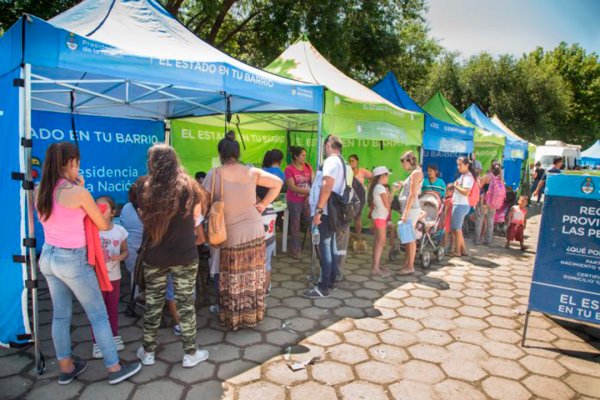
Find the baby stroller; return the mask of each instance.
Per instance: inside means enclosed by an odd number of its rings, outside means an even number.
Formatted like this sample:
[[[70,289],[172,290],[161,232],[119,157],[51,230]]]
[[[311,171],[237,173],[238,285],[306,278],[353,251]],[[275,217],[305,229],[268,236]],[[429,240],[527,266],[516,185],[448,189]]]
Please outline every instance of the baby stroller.
[[[445,254],[444,248],[442,245],[442,240],[444,236],[444,224],[443,220],[444,212],[444,201],[436,191],[424,191],[419,198],[419,203],[422,211],[421,218],[416,222],[417,253],[424,268],[428,268],[432,263],[432,253],[438,262],[442,262]],[[395,240],[394,245],[390,248],[389,257],[389,261],[395,261],[404,247],[399,240]]]

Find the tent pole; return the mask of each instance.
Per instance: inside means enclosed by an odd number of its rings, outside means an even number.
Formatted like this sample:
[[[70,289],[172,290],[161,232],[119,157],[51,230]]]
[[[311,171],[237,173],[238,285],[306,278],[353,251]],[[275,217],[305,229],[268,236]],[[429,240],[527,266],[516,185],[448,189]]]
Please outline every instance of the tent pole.
[[[28,254],[29,278],[32,285],[30,286],[32,301],[33,325],[33,335],[35,355],[35,363],[38,374],[43,374],[45,370],[45,363],[40,352],[38,332],[39,328],[37,276],[37,270],[36,245],[28,245],[27,250]],[[24,102],[23,106],[24,114],[24,128],[23,137],[28,143],[31,139],[31,64],[24,64]],[[27,225],[27,238],[35,244],[34,202],[33,193],[33,187],[25,190],[26,197]],[[25,182],[32,182],[32,146],[24,146]]]
[[[318,129],[316,152],[317,151],[316,157],[316,161],[317,163],[316,168],[318,169],[322,163],[322,158],[323,154],[322,149],[323,142],[322,127],[322,122],[323,114],[321,111],[318,116]]]
[[[171,129],[170,120],[166,119],[163,120],[163,121],[165,137],[165,144],[171,145]]]

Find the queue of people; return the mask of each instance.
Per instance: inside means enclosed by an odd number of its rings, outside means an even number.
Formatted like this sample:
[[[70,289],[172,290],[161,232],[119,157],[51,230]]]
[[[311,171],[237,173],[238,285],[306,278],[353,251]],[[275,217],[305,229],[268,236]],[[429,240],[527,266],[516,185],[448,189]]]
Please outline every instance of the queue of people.
[[[211,242],[211,274],[214,278],[218,302],[211,307],[222,325],[232,330],[254,327],[263,321],[270,284],[271,259],[275,249],[275,226],[277,216],[272,206],[285,184],[290,219],[291,257],[299,259],[301,255],[300,239],[302,220],[310,226],[312,234],[317,236],[321,272],[319,282],[303,294],[308,298],[327,298],[342,278],[343,258],[349,241],[340,238],[349,235],[351,223],[359,220],[363,207],[367,204],[374,234],[372,276],[387,278],[392,272],[380,263],[388,234],[397,235],[391,220],[394,200],[399,203],[399,223],[408,228],[408,235],[399,237],[406,251],[404,265],[395,272],[399,275],[414,275],[419,223],[425,217],[419,199],[421,192],[434,193],[445,211],[441,217],[441,228],[449,235],[453,256],[468,255],[462,228],[466,217],[474,208],[476,217],[476,244],[481,236],[490,245],[494,217],[502,196],[501,166],[495,162],[483,177],[468,157],[457,158],[457,179],[446,186],[435,165],[427,165],[425,176],[413,151],[405,152],[399,160],[408,178],[390,184],[392,173],[386,166],[379,166],[370,171],[360,168],[358,156],[352,155],[348,166],[342,154],[342,140],[331,134],[324,141],[324,163],[315,173],[306,161],[306,149],[291,147],[291,163],[282,171],[283,153],[276,149],[266,152],[261,169],[240,164],[240,147],[232,130],[217,144],[221,166],[191,178],[181,165],[173,148],[165,144],[156,144],[148,150],[147,173],[131,186],[128,203],[121,209],[121,226],[114,222],[118,207],[108,195],[93,199],[79,174],[80,158],[77,146],[64,142],[51,145],[47,151],[40,185],[36,190],[36,207],[46,238],[40,260],[40,268],[48,283],[53,305],[52,336],[60,369],[59,384],[68,384],[86,369],[86,363],[72,356],[70,334],[73,294],[80,301],[91,323],[94,358],[103,358],[110,384],[116,384],[138,373],[142,367],[155,364],[158,331],[165,301],[175,323],[174,333],[181,337],[184,352],[182,366],[189,369],[209,358],[208,351],[197,346],[195,295],[200,253],[206,241]],[[117,354],[126,347],[118,331],[118,308],[122,261],[130,275],[134,295],[143,290],[145,305],[143,320],[143,342],[136,352],[139,362],[122,364]],[[527,198],[522,196],[508,214],[506,248],[515,239],[523,246]],[[350,220],[344,220],[348,213],[339,213],[346,206],[355,213]],[[368,181],[364,198],[353,200]]]

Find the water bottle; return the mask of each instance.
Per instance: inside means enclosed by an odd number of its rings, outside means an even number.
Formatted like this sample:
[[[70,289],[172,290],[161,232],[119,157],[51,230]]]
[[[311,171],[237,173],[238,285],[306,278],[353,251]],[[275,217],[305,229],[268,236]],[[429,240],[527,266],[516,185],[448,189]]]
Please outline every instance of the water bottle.
[[[317,225],[313,225],[312,230],[312,244],[314,245],[318,245],[320,242],[320,233]]]

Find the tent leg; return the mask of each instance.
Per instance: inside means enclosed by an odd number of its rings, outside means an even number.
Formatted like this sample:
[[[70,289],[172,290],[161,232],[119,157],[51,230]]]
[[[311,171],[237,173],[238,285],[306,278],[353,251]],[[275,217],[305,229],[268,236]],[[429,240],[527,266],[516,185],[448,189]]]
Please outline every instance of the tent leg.
[[[528,325],[529,315],[530,317],[530,312],[529,309],[526,313],[524,324],[524,328],[522,337],[521,346],[521,347],[525,347],[525,343]]]
[[[163,122],[164,129],[165,135],[165,144],[170,145],[171,145],[171,129],[170,120],[165,119]]]
[[[41,375],[45,372],[45,361],[40,351],[39,340],[39,325],[37,263],[35,240],[34,205],[33,187],[25,188],[26,200],[27,226],[27,238],[31,240],[27,248],[28,256],[29,277],[32,302],[33,326],[33,336],[35,356],[35,363],[37,372]],[[25,171],[25,182],[32,182],[32,158],[31,135],[31,114],[32,110],[31,101],[31,65],[25,63],[24,68],[24,95],[23,102],[24,120],[22,137],[25,139],[23,150]]]
[[[318,126],[317,145],[316,150],[317,152],[316,157],[316,161],[317,163],[316,168],[319,168],[322,163],[323,152],[322,151],[323,140],[322,129],[322,123],[323,114],[319,112],[318,119]]]

